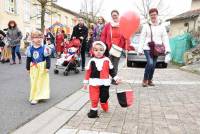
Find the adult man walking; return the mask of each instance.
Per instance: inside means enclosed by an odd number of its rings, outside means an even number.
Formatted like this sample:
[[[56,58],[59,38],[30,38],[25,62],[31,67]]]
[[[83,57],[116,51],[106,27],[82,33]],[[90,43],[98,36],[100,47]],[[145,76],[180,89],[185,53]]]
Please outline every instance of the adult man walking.
[[[82,67],[82,71],[86,70],[85,69],[85,58],[86,44],[87,46],[86,42],[88,34],[88,28],[85,26],[83,18],[79,18],[78,23],[76,26],[74,26],[72,34],[71,39],[76,39],[74,38],[80,39],[81,43],[82,43],[81,47],[81,51]]]

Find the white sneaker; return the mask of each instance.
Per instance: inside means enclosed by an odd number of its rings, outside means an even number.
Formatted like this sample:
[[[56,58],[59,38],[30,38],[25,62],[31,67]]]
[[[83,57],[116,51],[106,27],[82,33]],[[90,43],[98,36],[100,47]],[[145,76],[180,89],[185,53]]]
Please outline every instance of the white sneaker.
[[[33,105],[37,104],[39,102],[35,100],[32,100],[31,103]]]

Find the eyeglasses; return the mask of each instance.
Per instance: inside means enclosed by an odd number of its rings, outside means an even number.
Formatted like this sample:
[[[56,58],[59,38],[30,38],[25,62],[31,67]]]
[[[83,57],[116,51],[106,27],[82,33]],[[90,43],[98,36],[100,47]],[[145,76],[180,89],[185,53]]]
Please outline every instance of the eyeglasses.
[[[150,14],[150,16],[157,16],[157,14]]]

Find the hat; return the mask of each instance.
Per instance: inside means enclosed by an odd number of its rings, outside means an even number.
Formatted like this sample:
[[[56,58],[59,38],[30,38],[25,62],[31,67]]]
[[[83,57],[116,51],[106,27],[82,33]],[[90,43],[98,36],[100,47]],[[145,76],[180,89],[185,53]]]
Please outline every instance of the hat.
[[[94,47],[94,45],[98,44],[102,46],[103,46],[105,52],[106,48],[106,45],[101,41],[95,41],[94,43],[93,41],[92,47]]]

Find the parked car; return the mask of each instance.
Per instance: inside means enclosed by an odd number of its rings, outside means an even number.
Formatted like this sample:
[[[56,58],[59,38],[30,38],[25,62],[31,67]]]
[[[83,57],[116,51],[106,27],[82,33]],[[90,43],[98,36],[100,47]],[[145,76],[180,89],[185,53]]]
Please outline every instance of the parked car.
[[[138,64],[144,63],[147,62],[146,59],[145,55],[138,55],[138,51],[139,45],[140,34],[137,34],[132,38],[131,45],[134,49],[134,50],[128,52],[127,62],[127,66],[129,67],[136,66]],[[157,60],[157,66],[164,68],[168,67],[167,66],[167,63],[165,63],[165,56],[159,56]]]

